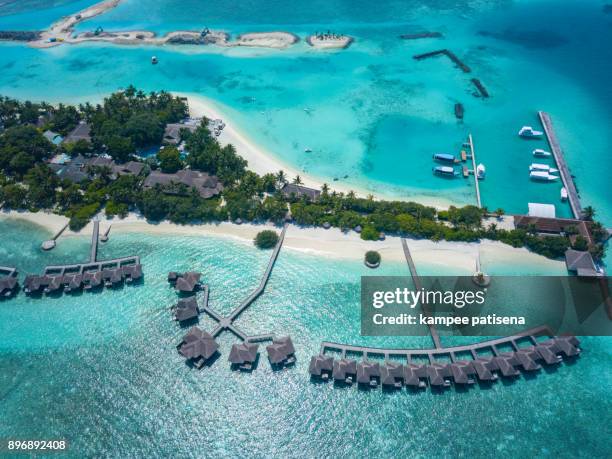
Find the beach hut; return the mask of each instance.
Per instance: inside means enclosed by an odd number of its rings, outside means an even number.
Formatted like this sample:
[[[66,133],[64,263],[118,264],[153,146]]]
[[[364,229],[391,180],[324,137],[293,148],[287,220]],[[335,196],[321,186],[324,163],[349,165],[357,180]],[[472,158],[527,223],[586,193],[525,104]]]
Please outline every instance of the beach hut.
[[[333,366],[334,358],[326,356],[322,354],[320,354],[312,357],[309,366],[309,372],[312,378],[320,379],[324,381],[327,381],[331,375],[333,370]]]
[[[195,296],[191,296],[187,298],[180,299],[173,309],[174,315],[174,319],[180,323],[189,321],[193,320],[197,318],[200,312],[198,306],[197,301]]]
[[[274,339],[272,344],[266,347],[268,354],[269,361],[273,367],[281,367],[295,363],[295,349],[290,337],[287,336],[276,339]]]
[[[351,384],[355,381],[357,373],[357,365],[356,361],[344,358],[339,360],[334,360],[333,365],[332,372],[332,376],[335,382],[340,383]]]
[[[229,355],[228,360],[231,364],[233,368],[237,368],[244,371],[248,371],[252,370],[258,356],[258,345],[254,343],[244,342],[239,344],[233,344]]]
[[[215,340],[208,332],[204,331],[197,327],[194,327],[185,335],[182,341],[177,347],[178,352],[198,369],[201,369],[207,361],[213,357],[217,352],[219,347]]]

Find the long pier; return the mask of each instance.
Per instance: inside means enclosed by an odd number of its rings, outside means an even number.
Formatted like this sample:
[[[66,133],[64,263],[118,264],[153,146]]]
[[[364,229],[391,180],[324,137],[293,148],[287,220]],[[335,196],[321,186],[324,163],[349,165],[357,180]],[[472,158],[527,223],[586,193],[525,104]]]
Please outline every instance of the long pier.
[[[422,290],[422,284],[418,275],[414,262],[410,253],[406,239],[402,237],[402,243],[403,249],[405,256],[416,290]],[[436,328],[433,324],[428,324],[430,334],[436,348],[438,349],[442,348],[442,346],[439,335]],[[425,308],[422,302],[420,305],[423,312],[429,316],[431,315],[429,311]]]
[[[341,352],[342,359],[346,357],[347,353],[360,354],[365,361],[370,356],[383,356],[387,361],[392,356],[406,357],[408,363],[412,363],[413,358],[426,358],[433,364],[436,357],[448,356],[454,363],[457,359],[457,354],[469,354],[474,360],[478,358],[478,352],[484,352],[489,351],[495,356],[501,355],[498,347],[506,345],[510,345],[515,351],[519,349],[518,342],[522,340],[529,340],[533,345],[537,344],[536,336],[542,336],[553,337],[552,331],[546,326],[540,326],[520,332],[510,336],[464,345],[444,348],[426,349],[419,348],[415,349],[391,349],[363,346],[350,345],[324,341],[321,345],[320,352],[323,356],[328,351]]]
[[[440,55],[445,55],[461,69],[465,73],[470,73],[471,71],[470,67],[465,64],[451,51],[447,49],[438,50],[416,55],[413,56],[413,59],[418,60],[422,60],[430,57],[434,57]]]
[[[478,208],[482,208],[480,191],[476,167],[475,149],[474,146],[473,138],[471,134],[468,134],[468,145],[470,149],[470,154],[472,162],[473,167],[472,174],[474,177],[476,192],[477,204]]]
[[[208,306],[208,292],[206,292],[206,299],[205,306],[200,309],[207,314],[218,323],[211,335],[215,337],[225,330],[228,330],[244,341],[255,342],[273,340],[273,334],[266,334],[249,336],[244,332],[233,324],[240,314],[246,310],[264,291],[269,279],[283,244],[288,225],[285,223],[280,235],[258,287],[245,299],[227,316],[223,316]]]
[[[90,263],[95,262],[97,258],[97,254],[99,237],[99,220],[95,219],[93,223],[94,224],[93,228],[91,244],[90,251]]]
[[[583,215],[579,196],[567,164],[565,160],[563,152],[552,125],[552,121],[549,114],[539,110],[538,115],[545,132],[549,145],[551,149],[561,176],[563,184],[568,193],[569,203],[575,219],[582,219]]]

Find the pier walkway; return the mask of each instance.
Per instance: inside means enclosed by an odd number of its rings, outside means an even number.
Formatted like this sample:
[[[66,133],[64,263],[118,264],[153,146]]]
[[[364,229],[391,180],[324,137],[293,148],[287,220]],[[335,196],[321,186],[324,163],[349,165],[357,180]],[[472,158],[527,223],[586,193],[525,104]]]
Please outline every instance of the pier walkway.
[[[569,203],[575,219],[582,219],[583,215],[579,196],[561,148],[552,125],[552,121],[549,114],[539,110],[538,115],[545,132],[549,145],[551,149],[561,176],[563,184],[568,193]]]
[[[226,318],[208,306],[208,300],[206,296],[205,307],[201,308],[203,312],[207,313],[210,317],[218,323],[211,335],[215,337],[225,330],[229,330],[242,340],[252,342],[273,340],[273,334],[266,334],[250,336],[235,326],[233,323],[239,316],[243,312],[263,293],[270,277],[283,244],[288,225],[286,223],[282,230],[277,243],[273,251],[265,271],[258,287],[232,311]],[[205,295],[208,296],[208,291]]]
[[[470,154],[473,166],[472,173],[474,177],[476,191],[476,195],[477,203],[478,208],[482,208],[480,191],[476,167],[476,162],[474,144],[472,134],[468,134],[468,145],[470,149]]]
[[[42,249],[47,251],[53,249],[56,245],[56,241],[64,232],[69,226],[69,223],[66,223],[51,239],[43,242],[41,246]]]
[[[93,228],[91,244],[90,251],[90,263],[95,262],[97,258],[97,254],[99,237],[99,220],[95,219],[93,223]]]
[[[414,262],[410,253],[406,239],[402,237],[402,245],[404,253],[416,290],[422,290],[422,284],[418,275]],[[442,346],[439,335],[434,325],[428,325],[430,332],[431,337],[436,348],[438,349],[442,348]],[[422,311],[430,317],[430,311],[426,310],[422,303],[420,306]]]

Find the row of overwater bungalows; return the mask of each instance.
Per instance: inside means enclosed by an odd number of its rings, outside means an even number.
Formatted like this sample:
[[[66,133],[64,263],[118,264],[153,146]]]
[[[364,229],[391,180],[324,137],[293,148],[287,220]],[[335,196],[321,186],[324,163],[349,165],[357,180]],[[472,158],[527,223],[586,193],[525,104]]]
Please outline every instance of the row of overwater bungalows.
[[[308,368],[312,379],[325,381],[332,380],[336,383],[344,385],[356,383],[365,387],[376,387],[380,385],[389,389],[399,389],[404,386],[412,388],[424,388],[428,385],[433,388],[442,389],[453,384],[462,386],[474,384],[477,379],[484,383],[496,381],[499,377],[510,378],[519,376],[521,371],[530,372],[540,370],[542,365],[555,365],[561,362],[564,357],[569,358],[576,357],[580,352],[579,341],[576,337],[564,336],[549,339],[540,343],[511,352],[500,353],[495,356],[482,356],[472,360],[463,360],[450,363],[432,363],[427,365],[411,363],[406,365],[388,360],[383,363],[365,360],[359,362],[346,358],[338,359],[322,354],[312,357]]]
[[[48,294],[65,292],[66,293],[83,290],[91,290],[104,286],[108,288],[116,287],[122,284],[123,282],[130,283],[140,280],[143,276],[142,266],[138,263],[129,265],[111,267],[90,271],[53,274],[35,275],[27,275],[24,281],[24,290],[26,294]]]

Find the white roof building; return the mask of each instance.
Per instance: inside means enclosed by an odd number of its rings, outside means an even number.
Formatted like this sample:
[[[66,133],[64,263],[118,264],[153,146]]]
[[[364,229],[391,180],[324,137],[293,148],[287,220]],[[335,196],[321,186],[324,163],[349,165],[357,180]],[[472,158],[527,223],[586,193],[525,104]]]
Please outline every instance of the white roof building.
[[[528,215],[532,217],[556,218],[555,206],[551,204],[533,203],[528,203]]]

